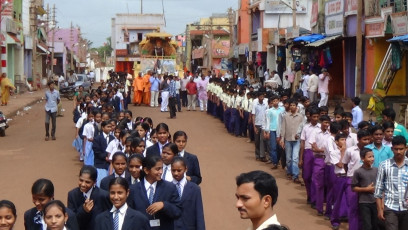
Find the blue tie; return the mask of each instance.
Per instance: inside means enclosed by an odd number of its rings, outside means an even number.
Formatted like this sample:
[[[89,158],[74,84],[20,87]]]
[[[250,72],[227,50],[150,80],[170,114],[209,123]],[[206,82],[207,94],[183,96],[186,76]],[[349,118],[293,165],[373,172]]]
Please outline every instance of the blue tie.
[[[164,169],[163,176],[162,174],[162,179],[165,180],[167,171],[167,166],[165,166]]]
[[[149,193],[149,203],[152,204],[153,202],[154,193],[154,189],[152,185],[150,185],[149,190],[150,190]]]
[[[34,217],[34,222],[35,224],[39,224],[42,225],[42,213],[41,211],[37,211],[35,216]]]
[[[181,200],[182,195],[180,182],[179,181],[176,185],[179,197]]]
[[[114,227],[113,230],[119,230],[119,210],[117,210],[114,212],[113,227]]]

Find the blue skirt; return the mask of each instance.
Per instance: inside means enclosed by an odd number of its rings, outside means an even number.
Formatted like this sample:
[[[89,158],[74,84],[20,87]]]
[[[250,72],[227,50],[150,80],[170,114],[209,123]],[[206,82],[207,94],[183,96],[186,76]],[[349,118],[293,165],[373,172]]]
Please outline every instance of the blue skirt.
[[[72,146],[79,152],[77,153],[81,153],[82,151],[82,143],[83,143],[82,139],[78,136],[77,138],[73,140]]]
[[[92,165],[93,167],[94,163],[94,153],[92,148],[93,144],[92,142],[87,141],[86,144],[85,149],[84,160],[84,164],[87,165]]]

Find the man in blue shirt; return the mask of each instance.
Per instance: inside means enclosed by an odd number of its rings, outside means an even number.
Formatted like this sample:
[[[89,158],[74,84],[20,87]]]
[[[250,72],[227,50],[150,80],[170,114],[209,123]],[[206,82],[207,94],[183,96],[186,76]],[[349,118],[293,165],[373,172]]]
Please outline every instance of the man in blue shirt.
[[[157,73],[153,73],[149,80],[151,84],[150,93],[151,91],[151,97],[150,106],[153,107],[158,107],[158,103],[159,91],[160,80],[157,76]]]
[[[50,117],[52,121],[52,128],[51,132],[52,140],[56,140],[55,136],[56,128],[56,119],[58,107],[58,105],[60,101],[60,96],[59,91],[55,90],[55,85],[53,81],[49,81],[51,82],[48,82],[49,90],[46,91],[45,96],[46,103],[45,105],[45,109],[46,117],[45,122],[46,134],[45,141],[48,141],[50,136],[49,133],[49,129]]]
[[[363,122],[363,112],[359,106],[360,102],[361,101],[359,97],[354,97],[352,100],[353,104],[353,108],[351,112],[353,116],[353,118],[351,124],[356,130],[358,129],[358,125],[362,120]]]

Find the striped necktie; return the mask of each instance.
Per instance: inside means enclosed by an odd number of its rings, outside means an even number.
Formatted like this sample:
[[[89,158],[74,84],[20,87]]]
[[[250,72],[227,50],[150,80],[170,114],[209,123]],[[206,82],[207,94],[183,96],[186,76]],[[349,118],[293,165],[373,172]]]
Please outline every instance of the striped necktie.
[[[164,170],[162,177],[163,180],[165,180],[167,171],[167,166],[165,166],[163,172]]]
[[[154,189],[152,185],[150,185],[149,190],[149,195],[148,200],[149,198],[149,203],[152,204],[153,202],[154,193]]]
[[[39,224],[42,225],[42,213],[41,211],[37,211],[35,216],[34,217],[34,222],[35,224]]]
[[[113,225],[113,230],[119,230],[119,210],[117,210],[114,212]]]
[[[182,196],[181,185],[179,181],[176,185],[179,197],[181,199]]]

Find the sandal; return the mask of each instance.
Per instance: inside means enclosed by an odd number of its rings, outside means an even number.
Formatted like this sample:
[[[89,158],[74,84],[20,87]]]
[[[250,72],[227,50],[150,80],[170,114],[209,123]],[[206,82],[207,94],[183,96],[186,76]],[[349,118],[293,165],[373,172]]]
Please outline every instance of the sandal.
[[[45,139],[45,141],[49,141],[49,136],[46,136]]]

